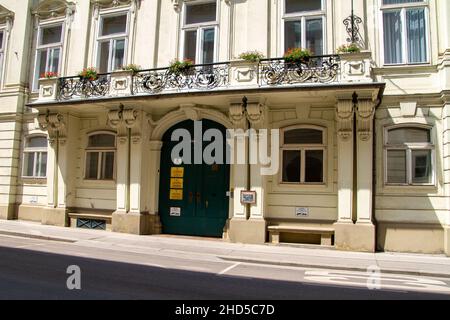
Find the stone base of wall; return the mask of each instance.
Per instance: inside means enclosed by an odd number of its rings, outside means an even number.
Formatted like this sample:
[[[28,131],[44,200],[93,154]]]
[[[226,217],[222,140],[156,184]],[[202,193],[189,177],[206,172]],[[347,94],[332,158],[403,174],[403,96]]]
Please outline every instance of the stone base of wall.
[[[446,255],[450,257],[450,226],[446,226],[444,229],[444,251]]]
[[[440,225],[409,224],[405,223],[383,223],[379,222],[377,230],[377,250],[383,251],[436,254],[442,254],[444,251],[444,243],[445,233],[444,228]]]
[[[42,218],[44,211],[49,208],[47,208],[42,206],[22,205],[18,205],[18,211],[17,218],[20,220],[30,221],[37,222],[42,222]]]
[[[42,212],[42,216],[41,223],[44,225],[50,225],[63,227],[67,227],[69,226],[69,222],[68,211],[66,208],[45,208]]]
[[[335,232],[335,245],[336,249],[343,250],[351,251],[370,252],[375,252],[375,226],[370,223],[344,223],[338,222],[334,224]]]
[[[3,220],[13,220],[17,218],[16,211],[17,213],[17,205],[15,204],[1,204],[0,207],[0,219]]]
[[[112,231],[115,232],[133,234],[139,235],[160,234],[161,232],[161,224],[158,216],[147,213],[125,213],[115,211],[112,216]]]
[[[234,219],[236,218],[230,220],[228,235],[231,242],[239,243],[258,244],[264,244],[266,241],[266,232],[267,222],[263,219],[252,219],[248,220],[244,219]]]

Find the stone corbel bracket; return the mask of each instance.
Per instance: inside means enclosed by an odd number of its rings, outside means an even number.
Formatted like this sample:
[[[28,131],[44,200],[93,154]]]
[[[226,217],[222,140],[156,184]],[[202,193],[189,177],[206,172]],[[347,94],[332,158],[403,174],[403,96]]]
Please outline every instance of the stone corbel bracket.
[[[128,129],[131,129],[131,141],[134,143],[139,143],[141,140],[141,132],[140,128],[141,118],[141,112],[137,110],[133,109],[125,109],[124,110],[122,106],[119,110],[110,111],[108,114],[108,125],[117,131],[118,142],[122,144],[127,142],[128,138]]]
[[[246,112],[246,116],[248,120],[253,128],[260,128],[264,127],[266,116],[266,112],[267,108],[263,104],[257,103],[250,103],[247,105]]]
[[[244,107],[240,104],[231,104],[229,108],[229,118],[235,128],[244,128],[246,124],[245,123],[246,117]]]
[[[339,138],[345,141],[349,140],[351,138],[353,131],[354,108],[354,104],[352,100],[348,99],[349,100],[339,100],[337,104],[336,112],[337,130]]]
[[[46,113],[48,114],[38,115],[38,121],[40,129],[48,132],[49,140],[50,145],[53,146],[57,138],[59,139],[59,143],[63,145],[66,143],[67,135],[66,125],[64,120],[64,116],[60,114],[54,114]]]
[[[368,141],[372,135],[373,125],[373,120],[375,112],[375,102],[369,99],[364,100],[359,100],[357,106],[356,110],[357,118],[357,129],[359,138],[363,141]]]

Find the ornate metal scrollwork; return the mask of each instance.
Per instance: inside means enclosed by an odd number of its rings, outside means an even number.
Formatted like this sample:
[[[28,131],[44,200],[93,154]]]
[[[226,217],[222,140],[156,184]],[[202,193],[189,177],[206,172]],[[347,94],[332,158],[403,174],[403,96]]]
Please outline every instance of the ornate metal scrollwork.
[[[177,73],[171,72],[168,68],[148,70],[138,72],[134,77],[133,82],[133,94],[139,94],[144,93],[157,94],[164,91],[179,90],[187,90],[191,89],[196,90],[209,90],[228,85],[229,81],[229,63],[219,63],[221,64],[197,65],[186,71]]]
[[[312,57],[302,62],[292,63],[285,62],[283,58],[273,59],[265,59],[260,62],[259,69],[261,85],[278,85],[304,83],[328,83],[336,81],[340,66],[340,58],[336,55],[331,55],[329,56],[322,56]]]
[[[83,98],[100,97],[105,96],[109,93],[110,83],[110,74],[101,74],[96,80],[84,79],[80,77],[68,77],[59,79],[59,89],[58,100],[69,100],[75,97]]]
[[[363,22],[362,18],[353,14],[343,20],[344,25],[346,29],[346,31],[348,35],[347,42],[357,44],[359,47],[364,48],[365,44],[360,31],[360,26]]]

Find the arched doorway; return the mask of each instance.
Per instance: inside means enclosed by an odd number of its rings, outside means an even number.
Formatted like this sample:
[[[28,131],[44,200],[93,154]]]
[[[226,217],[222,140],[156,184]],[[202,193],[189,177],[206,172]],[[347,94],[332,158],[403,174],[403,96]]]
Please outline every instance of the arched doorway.
[[[198,151],[201,147],[202,152],[211,142],[195,141],[194,129],[195,129],[194,121],[186,120],[170,128],[163,136],[163,145],[161,155],[160,178],[159,211],[163,227],[163,233],[170,234],[215,237],[221,237],[228,217],[229,201],[227,194],[229,187],[230,168],[229,164],[217,164],[207,165],[204,161],[200,164],[173,163],[171,155],[172,149],[180,142],[171,140],[173,132],[178,129],[186,129],[192,138],[191,147],[192,163],[194,159],[195,146],[196,142]],[[201,120],[201,137],[209,129],[216,129],[220,131],[225,139],[226,135],[226,128],[220,124],[209,120]],[[223,154],[225,154],[226,140],[223,141]]]

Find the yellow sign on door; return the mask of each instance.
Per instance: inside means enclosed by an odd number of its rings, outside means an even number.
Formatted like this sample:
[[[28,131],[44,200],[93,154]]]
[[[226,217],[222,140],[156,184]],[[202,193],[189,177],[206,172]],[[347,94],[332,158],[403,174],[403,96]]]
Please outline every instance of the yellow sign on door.
[[[183,190],[179,189],[171,189],[170,192],[170,200],[183,200]]]
[[[177,189],[183,189],[183,178],[171,178],[170,183],[170,188]]]
[[[184,168],[182,167],[172,167],[171,170],[171,177],[176,178],[183,178],[184,176]]]

